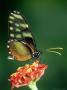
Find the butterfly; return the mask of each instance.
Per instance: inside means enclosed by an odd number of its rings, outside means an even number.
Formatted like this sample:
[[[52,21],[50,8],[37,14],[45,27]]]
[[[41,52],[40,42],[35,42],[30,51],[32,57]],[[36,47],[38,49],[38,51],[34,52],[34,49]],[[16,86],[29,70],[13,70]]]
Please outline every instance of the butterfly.
[[[26,22],[26,18],[23,16],[21,12],[17,11],[13,11],[9,14],[8,21],[8,36],[9,38],[7,46],[9,55],[8,59],[15,59],[19,61],[24,61],[28,60],[32,58],[36,59],[39,58],[40,54],[40,52],[41,51],[37,50],[36,44],[31,31],[30,29],[30,25]]]

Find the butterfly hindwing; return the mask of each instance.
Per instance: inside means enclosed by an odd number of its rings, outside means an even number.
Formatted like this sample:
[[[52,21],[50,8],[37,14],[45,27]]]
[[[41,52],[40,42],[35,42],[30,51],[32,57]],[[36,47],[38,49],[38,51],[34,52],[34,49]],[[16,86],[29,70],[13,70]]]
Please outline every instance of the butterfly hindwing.
[[[21,13],[17,11],[12,11],[14,12],[10,13],[8,20],[8,33],[9,39],[8,44],[8,48],[10,56],[14,58],[13,59],[15,58],[17,60],[24,61],[32,58],[32,53],[34,53],[36,47],[35,42],[34,40],[29,26],[27,22],[26,24],[26,21],[24,17]]]

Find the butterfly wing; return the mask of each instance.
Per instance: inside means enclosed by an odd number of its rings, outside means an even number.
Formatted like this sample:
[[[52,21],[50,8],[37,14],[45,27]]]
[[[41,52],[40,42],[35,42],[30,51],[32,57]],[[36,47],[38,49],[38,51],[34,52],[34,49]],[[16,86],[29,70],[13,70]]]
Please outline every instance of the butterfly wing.
[[[24,61],[32,58],[32,53],[36,52],[35,51],[36,45],[34,40],[29,26],[26,21],[24,17],[21,13],[17,11],[12,11],[14,12],[10,13],[8,20],[8,33],[9,39],[8,44],[7,48],[8,47],[10,57],[9,55],[10,60],[11,59],[15,59],[13,58],[17,59],[15,60]]]

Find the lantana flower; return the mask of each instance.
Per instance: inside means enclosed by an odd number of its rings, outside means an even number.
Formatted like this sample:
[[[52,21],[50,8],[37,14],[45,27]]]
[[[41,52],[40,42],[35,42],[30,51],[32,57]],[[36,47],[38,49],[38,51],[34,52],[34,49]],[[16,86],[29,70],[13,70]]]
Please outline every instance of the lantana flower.
[[[11,90],[15,89],[14,88],[14,87],[18,88],[23,86],[27,86],[32,90],[38,90],[37,85],[36,87],[36,83],[44,74],[44,73],[48,66],[45,64],[40,64],[39,61],[36,60],[33,64],[29,65],[31,64],[26,64],[26,65],[18,68],[15,73],[11,74],[10,77],[9,82],[10,80],[11,86]]]

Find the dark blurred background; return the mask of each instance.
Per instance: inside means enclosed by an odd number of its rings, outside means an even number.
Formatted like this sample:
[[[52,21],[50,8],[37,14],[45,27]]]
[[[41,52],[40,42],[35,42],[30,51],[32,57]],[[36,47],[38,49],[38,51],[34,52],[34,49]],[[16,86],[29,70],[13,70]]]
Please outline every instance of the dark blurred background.
[[[67,90],[67,1],[65,0],[7,0],[0,0],[0,90],[10,90],[10,82],[8,80],[9,76],[20,66],[25,65],[25,63],[31,63],[31,60],[24,62],[19,62],[15,60],[13,61],[11,61],[7,59],[8,55],[8,52],[6,46],[7,46],[8,34],[8,17],[10,12],[14,10],[18,10],[24,14],[27,20],[31,26],[31,29],[33,34],[36,41],[37,46],[42,52],[40,59],[42,63],[48,64],[48,69],[47,69],[45,74],[37,84],[39,89],[40,90]],[[57,55],[58,54],[48,53],[47,54],[46,49],[52,47],[63,47],[64,49],[61,56]],[[26,87],[22,87],[18,89],[15,88],[14,90],[28,90],[28,88]]]

